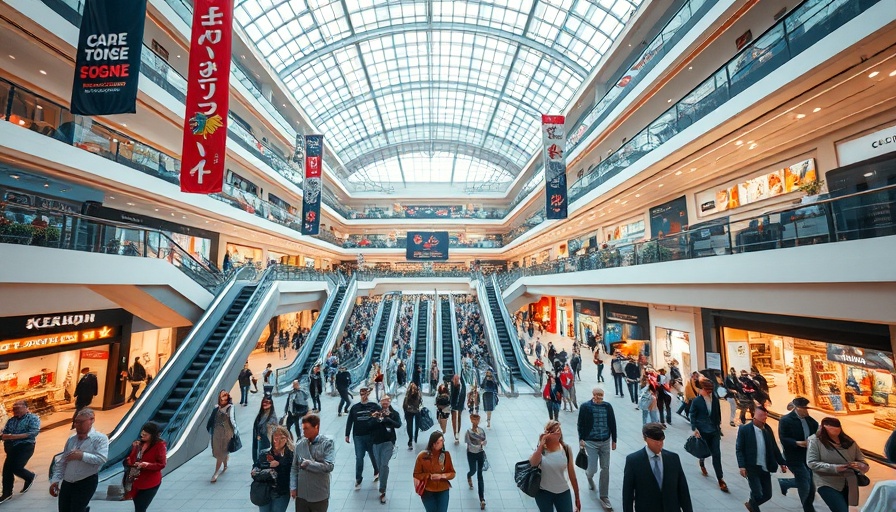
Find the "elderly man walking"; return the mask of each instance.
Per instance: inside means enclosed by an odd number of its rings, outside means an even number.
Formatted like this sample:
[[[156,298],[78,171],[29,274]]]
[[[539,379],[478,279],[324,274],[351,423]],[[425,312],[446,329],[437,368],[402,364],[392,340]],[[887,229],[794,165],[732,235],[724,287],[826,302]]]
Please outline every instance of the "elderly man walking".
[[[606,511],[612,511],[612,506],[608,498],[609,488],[609,481],[610,451],[616,449],[617,432],[615,416],[612,406],[604,400],[604,391],[600,386],[592,389],[592,399],[581,404],[578,417],[577,428],[581,447],[585,449],[588,457],[588,466],[586,475],[590,490],[594,490],[595,486],[593,477],[600,465],[599,495],[601,503]]]
[[[28,491],[34,480],[36,474],[24,468],[34,453],[36,438],[40,430],[40,420],[38,416],[30,412],[26,401],[20,400],[13,403],[13,415],[7,422],[0,436],[3,441],[6,457],[2,471],[2,494],[0,494],[0,503],[10,500],[13,493],[13,486],[16,475],[25,481],[21,492],[24,493]]]
[[[74,419],[76,432],[67,441],[60,460],[56,464],[51,479],[50,494],[58,499],[58,512],[87,512],[89,502],[98,487],[98,472],[108,458],[109,440],[107,436],[94,430],[95,415],[92,409],[84,408],[77,412]]]

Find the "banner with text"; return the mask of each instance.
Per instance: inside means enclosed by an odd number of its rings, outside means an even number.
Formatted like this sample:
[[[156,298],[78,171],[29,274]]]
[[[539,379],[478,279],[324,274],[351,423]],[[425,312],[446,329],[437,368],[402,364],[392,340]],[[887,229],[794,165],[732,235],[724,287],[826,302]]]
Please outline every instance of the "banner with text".
[[[543,159],[545,167],[546,192],[546,219],[567,219],[567,189],[566,176],[565,137],[564,129],[565,117],[557,115],[542,115],[542,125],[544,149]]]
[[[136,112],[136,103],[147,0],[86,0],[80,29],[70,110],[73,114],[86,115],[104,115]]]
[[[448,260],[449,236],[448,232],[407,232],[406,260]]]
[[[301,234],[306,235],[318,235],[320,226],[321,193],[322,189],[323,135],[306,135],[305,140],[305,161],[303,195],[302,221]]]
[[[231,62],[231,51],[233,0],[194,0],[194,4],[187,88],[180,182],[182,192],[208,194],[221,192],[224,178],[229,100],[229,82]]]

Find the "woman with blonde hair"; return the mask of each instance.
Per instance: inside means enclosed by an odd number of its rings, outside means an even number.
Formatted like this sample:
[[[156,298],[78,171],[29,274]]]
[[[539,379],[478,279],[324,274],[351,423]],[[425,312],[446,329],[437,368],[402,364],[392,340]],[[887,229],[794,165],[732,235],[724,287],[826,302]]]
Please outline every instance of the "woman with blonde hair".
[[[535,450],[529,458],[530,465],[540,467],[542,476],[540,489],[535,497],[536,503],[540,512],[564,512],[572,510],[574,496],[575,511],[580,512],[581,504],[573,457],[570,447],[564,442],[560,421],[550,420],[546,425]]]
[[[272,489],[271,495],[272,499],[270,503],[259,506],[259,512],[285,512],[289,504],[290,498],[290,475],[295,448],[293,442],[291,433],[285,426],[277,425],[272,430],[270,438],[271,446],[269,450],[262,451],[258,459],[254,464],[251,473],[253,480],[270,482]]]

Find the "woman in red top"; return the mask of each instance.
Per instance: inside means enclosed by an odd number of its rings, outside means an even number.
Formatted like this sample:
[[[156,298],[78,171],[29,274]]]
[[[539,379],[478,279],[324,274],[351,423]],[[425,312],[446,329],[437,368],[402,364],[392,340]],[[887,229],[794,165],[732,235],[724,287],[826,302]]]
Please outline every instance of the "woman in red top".
[[[132,488],[126,495],[124,499],[133,499],[136,512],[145,512],[159,489],[162,477],[161,471],[166,467],[166,444],[160,437],[160,429],[158,425],[152,422],[147,422],[142,428],[139,440],[133,443],[132,449],[125,462],[128,467],[132,466],[140,469],[139,475],[133,483]]]

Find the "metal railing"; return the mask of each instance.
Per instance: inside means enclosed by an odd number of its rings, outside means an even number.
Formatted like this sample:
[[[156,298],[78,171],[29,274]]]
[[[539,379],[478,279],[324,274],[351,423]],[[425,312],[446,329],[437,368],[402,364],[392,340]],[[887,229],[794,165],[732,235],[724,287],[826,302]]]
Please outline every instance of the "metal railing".
[[[537,374],[535,368],[525,354],[519,341],[517,333],[502,296],[502,293],[495,274],[491,274],[491,278],[495,293],[498,307],[501,313],[502,317],[512,349],[517,359],[521,377],[527,382],[534,387],[537,380]]]
[[[515,394],[515,385],[512,373],[505,359],[498,335],[497,328],[492,315],[485,285],[485,278],[482,273],[477,272],[475,276],[475,287],[481,316],[484,320],[485,328],[483,334],[487,339],[490,349],[493,366],[498,374],[496,375],[498,384],[505,394],[511,395]]]

